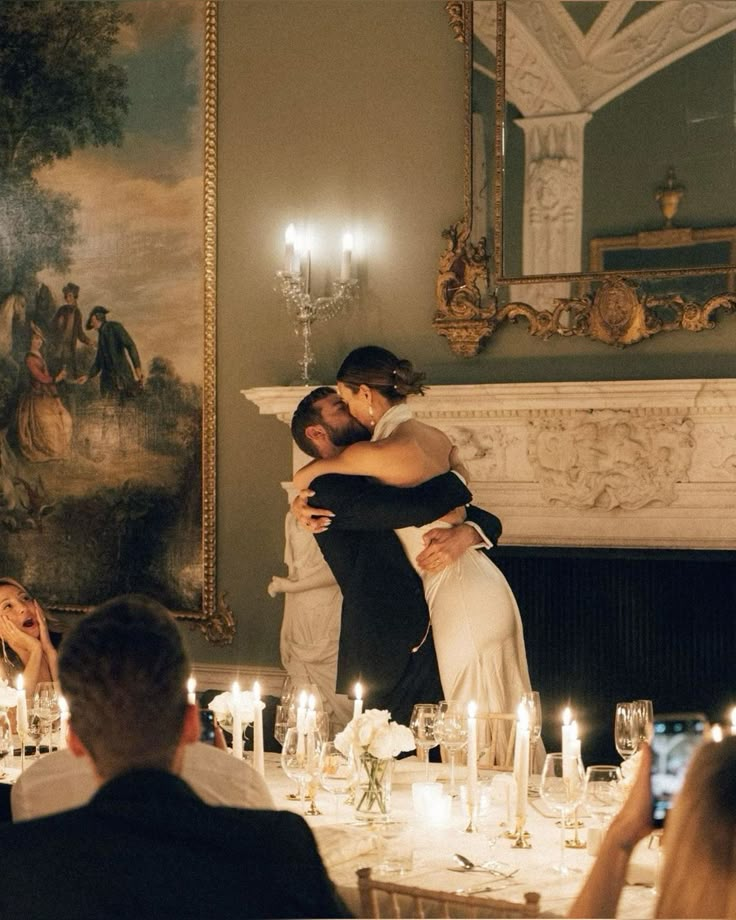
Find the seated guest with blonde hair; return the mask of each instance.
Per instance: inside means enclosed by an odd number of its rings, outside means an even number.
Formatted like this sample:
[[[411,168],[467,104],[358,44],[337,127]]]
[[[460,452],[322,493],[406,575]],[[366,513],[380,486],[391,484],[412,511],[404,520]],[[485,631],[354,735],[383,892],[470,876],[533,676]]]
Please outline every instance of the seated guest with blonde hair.
[[[38,682],[58,680],[57,647],[61,639],[60,633],[49,633],[46,613],[21,583],[10,577],[0,577],[0,639],[2,643],[2,658],[10,649],[9,663],[18,671],[23,673],[26,693],[32,694]]]
[[[659,894],[654,913],[659,918],[720,918],[734,920],[736,913],[736,737],[729,737],[720,742],[706,742],[693,756],[682,787],[668,816],[663,838],[664,863],[658,883]],[[650,780],[651,750],[645,743],[641,749],[639,770],[628,798],[606,834],[596,861],[568,916],[574,918],[613,918],[624,883],[628,864],[635,844],[652,832]]]
[[[3,880],[0,890],[0,917],[32,917],[36,920],[120,918],[216,918],[339,917],[350,916],[326,874],[310,830],[303,818],[291,812],[215,807],[205,804],[179,776],[186,746],[195,743],[200,732],[197,707],[187,703],[186,681],[191,668],[175,621],[162,605],[142,596],[127,595],[107,602],[81,620],[65,638],[59,661],[61,686],[70,708],[68,740],[72,755],[89,758],[100,788],[88,804],[72,810],[0,828]]]

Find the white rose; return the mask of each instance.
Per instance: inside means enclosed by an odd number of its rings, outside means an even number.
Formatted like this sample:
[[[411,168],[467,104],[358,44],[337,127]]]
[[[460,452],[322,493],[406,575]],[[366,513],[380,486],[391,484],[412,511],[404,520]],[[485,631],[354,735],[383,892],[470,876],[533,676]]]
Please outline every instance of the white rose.
[[[350,754],[351,749],[353,745],[353,733],[349,724],[344,730],[336,734],[334,741],[336,749],[346,756]]]
[[[393,757],[395,752],[390,729],[386,727],[375,735],[368,749],[368,753],[379,759],[389,759]]]
[[[413,751],[416,747],[415,740],[412,732],[408,727],[393,722],[390,727],[391,733],[391,740],[394,748],[393,757],[399,753]]]

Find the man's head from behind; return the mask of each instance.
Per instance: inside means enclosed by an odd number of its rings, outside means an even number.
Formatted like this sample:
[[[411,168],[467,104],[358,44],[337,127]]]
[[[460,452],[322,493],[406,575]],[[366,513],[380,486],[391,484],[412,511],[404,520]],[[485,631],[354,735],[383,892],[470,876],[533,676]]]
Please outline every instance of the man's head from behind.
[[[186,683],[190,667],[174,618],[160,603],[139,595],[126,595],[109,600],[79,622],[63,642],[59,660],[60,682],[70,709],[70,745],[76,754],[81,752],[77,739],[93,760],[98,774],[105,780],[128,769],[141,768],[171,769],[182,741],[185,725],[192,721],[187,706]]]
[[[356,442],[370,439],[370,432],[351,415],[345,403],[333,388],[325,386],[315,389],[301,400],[292,417],[291,428],[293,439],[303,452],[315,458],[327,458],[338,454],[344,447]]]

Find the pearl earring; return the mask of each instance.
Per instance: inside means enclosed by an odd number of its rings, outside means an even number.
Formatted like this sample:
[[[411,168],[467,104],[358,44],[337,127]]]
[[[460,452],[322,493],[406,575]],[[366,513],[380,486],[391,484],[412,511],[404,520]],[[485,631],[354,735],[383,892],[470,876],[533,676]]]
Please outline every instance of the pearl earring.
[[[374,415],[374,411],[371,403],[368,406],[368,412],[370,419],[370,424],[372,428],[374,428],[376,423],[375,420]]]

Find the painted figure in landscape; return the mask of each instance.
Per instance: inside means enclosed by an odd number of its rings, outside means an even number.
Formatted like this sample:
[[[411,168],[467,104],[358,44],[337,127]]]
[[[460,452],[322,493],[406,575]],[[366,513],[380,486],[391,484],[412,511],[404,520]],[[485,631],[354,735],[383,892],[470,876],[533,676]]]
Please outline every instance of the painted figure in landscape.
[[[31,582],[51,605],[91,605],[132,589],[150,593],[173,610],[200,610],[202,601],[201,445],[204,321],[203,292],[203,117],[205,10],[197,0],[81,3],[62,0],[2,0],[0,14],[0,225],[3,229],[0,264],[0,555],[6,569]],[[91,307],[86,328],[80,308],[80,288]]]

